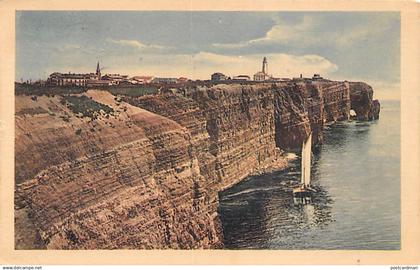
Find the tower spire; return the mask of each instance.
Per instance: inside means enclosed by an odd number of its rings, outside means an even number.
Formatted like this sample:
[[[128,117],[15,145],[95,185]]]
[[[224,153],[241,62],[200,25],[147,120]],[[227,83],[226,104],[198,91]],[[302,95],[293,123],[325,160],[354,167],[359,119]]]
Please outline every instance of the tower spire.
[[[101,78],[101,73],[100,69],[99,60],[97,63],[96,74],[98,78],[99,81]]]

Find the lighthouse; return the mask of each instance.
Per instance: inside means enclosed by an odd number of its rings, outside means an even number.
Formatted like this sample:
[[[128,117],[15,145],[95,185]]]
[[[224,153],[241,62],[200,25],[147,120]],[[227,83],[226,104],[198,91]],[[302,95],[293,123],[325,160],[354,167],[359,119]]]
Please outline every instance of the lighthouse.
[[[262,73],[267,74],[268,74],[268,67],[267,58],[265,57],[263,58],[262,69]]]
[[[267,59],[265,56],[263,59],[262,66],[262,70],[254,74],[254,81],[265,81],[270,79],[272,77],[268,75],[268,64]]]

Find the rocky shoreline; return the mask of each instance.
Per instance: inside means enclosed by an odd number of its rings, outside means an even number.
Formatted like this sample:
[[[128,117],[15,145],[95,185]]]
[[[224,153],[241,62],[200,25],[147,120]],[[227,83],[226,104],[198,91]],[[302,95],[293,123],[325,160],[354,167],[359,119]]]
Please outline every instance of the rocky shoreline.
[[[221,223],[217,214],[218,192],[237,183],[249,175],[287,167],[286,151],[298,149],[303,139],[312,131],[314,135],[314,146],[323,143],[322,131],[325,123],[350,119],[350,109],[354,110],[358,120],[373,120],[379,117],[380,103],[372,99],[374,91],[368,84],[357,82],[314,82],[242,84],[198,86],[187,89],[173,89],[157,95],[139,96],[115,96],[106,91],[92,90],[66,97],[62,95],[33,97],[16,95],[15,184],[15,241],[16,249],[176,249],[223,248]]]

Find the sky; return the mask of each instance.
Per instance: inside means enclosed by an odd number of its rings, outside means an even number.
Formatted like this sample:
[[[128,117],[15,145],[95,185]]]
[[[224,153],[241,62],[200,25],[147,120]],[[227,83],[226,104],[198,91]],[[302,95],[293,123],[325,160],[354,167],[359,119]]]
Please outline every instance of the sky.
[[[376,97],[382,99],[400,99],[400,14],[396,12],[232,12],[124,11],[16,11],[16,80],[45,79],[53,72],[95,72],[97,60],[101,64],[104,73],[116,73],[132,75],[151,75],[161,77],[187,77],[193,79],[209,79],[212,73],[221,72],[229,76],[244,74],[251,76],[261,69],[262,58],[266,56],[268,60],[268,73],[276,77],[286,78],[297,77],[301,74],[308,77],[316,73],[333,80],[365,81],[374,87]]]

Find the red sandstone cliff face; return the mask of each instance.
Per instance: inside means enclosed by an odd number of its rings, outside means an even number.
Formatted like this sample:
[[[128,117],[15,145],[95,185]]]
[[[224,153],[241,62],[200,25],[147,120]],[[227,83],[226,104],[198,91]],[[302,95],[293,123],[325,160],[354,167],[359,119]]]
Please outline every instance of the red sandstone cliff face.
[[[30,219],[46,248],[61,249],[86,248],[216,248],[221,246],[220,222],[217,216],[217,191],[233,184],[259,168],[272,163],[276,156],[275,151],[272,111],[272,102],[268,102],[264,95],[272,96],[270,92],[262,93],[249,87],[242,88],[217,89],[203,89],[195,93],[195,99],[169,95],[144,97],[138,101],[149,104],[147,111],[117,100],[107,92],[91,91],[87,93],[93,100],[113,107],[116,112],[111,118],[100,117],[96,120],[78,118],[55,98],[40,97],[36,102],[27,97],[17,97],[16,138],[16,167],[17,175],[16,206],[29,213]],[[28,108],[42,108],[46,111],[35,115],[25,114]],[[62,120],[59,115],[71,115],[69,122]],[[39,155],[35,160],[30,157],[31,150]],[[17,242],[24,244],[18,235]]]
[[[350,103],[351,88],[348,83],[334,82],[290,84],[285,83],[248,85],[220,85],[191,89],[183,94],[166,94],[138,97],[115,97],[105,91],[90,91],[85,94],[96,102],[111,107],[114,111],[108,115],[101,112],[96,119],[76,115],[62,102],[61,97],[40,97],[36,100],[23,96],[16,96],[16,174],[15,210],[16,248],[80,249],[151,248],[222,248],[222,234],[220,221],[217,215],[218,192],[262,168],[286,166],[277,148],[290,149],[297,147],[312,129],[316,143],[322,143],[322,129],[325,122],[349,119]]]
[[[299,82],[285,85],[277,85],[274,90],[275,115],[276,131],[276,142],[279,147],[283,149],[296,149],[300,147],[303,140],[308,136],[311,131],[313,132],[313,145],[321,144],[323,140],[322,134],[324,123],[335,121],[349,120],[350,104],[350,91],[348,83],[340,82],[317,82],[307,83]]]
[[[95,100],[113,106],[118,113],[115,117],[99,119],[95,121],[71,117],[70,122],[60,121],[56,114],[67,109],[54,99],[42,97],[35,103],[27,97],[18,97],[17,103],[26,103],[27,106],[48,104],[53,114],[20,115],[16,117],[16,171],[25,166],[24,174],[20,173],[16,180],[24,183],[18,184],[16,192],[16,208],[23,207],[34,224],[44,246],[51,249],[70,249],[74,248],[93,249],[134,248],[179,248],[218,247],[220,243],[220,226],[214,223],[214,212],[200,211],[196,183],[202,181],[197,159],[192,152],[191,136],[187,130],[175,122],[169,119],[123,103],[116,104],[113,96],[105,92],[87,92]],[[34,151],[41,152],[35,161],[28,151],[28,147]],[[56,141],[69,143],[56,147]],[[30,245],[21,240],[18,233],[17,242]],[[29,178],[23,180],[22,174]],[[82,129],[80,135],[75,132]]]
[[[267,84],[260,87],[245,85],[223,85],[206,88],[197,89],[187,96],[169,94],[157,96],[148,96],[137,98],[127,98],[123,99],[131,104],[165,116],[177,122],[190,130],[195,151],[199,158],[201,171],[207,180],[210,190],[218,190],[223,186],[228,186],[246,176],[257,168],[272,160],[275,156],[273,106],[273,93],[269,90],[271,86]]]
[[[373,100],[373,91],[372,87],[362,82],[350,82],[351,102],[351,107],[356,113],[356,118],[359,120],[374,120],[379,118],[380,104],[378,100]]]

